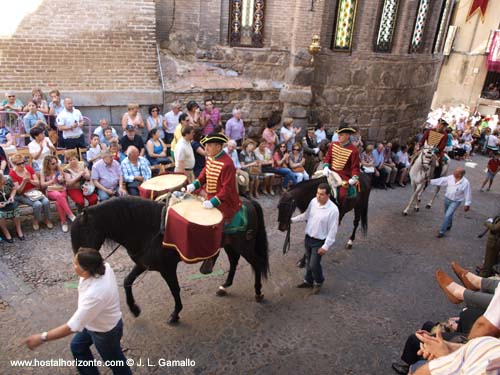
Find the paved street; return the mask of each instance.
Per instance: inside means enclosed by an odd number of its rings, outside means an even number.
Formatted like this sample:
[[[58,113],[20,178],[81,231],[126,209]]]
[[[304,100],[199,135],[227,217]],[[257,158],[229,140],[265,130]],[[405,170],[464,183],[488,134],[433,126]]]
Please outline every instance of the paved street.
[[[127,309],[122,287],[120,289],[125,328],[122,343],[128,357],[143,364],[158,364],[158,360],[189,359],[196,362],[194,367],[133,367],[134,373],[213,374],[391,374],[391,361],[398,358],[406,336],[427,320],[437,320],[457,315],[458,309],[447,301],[434,280],[434,272],[439,266],[452,273],[448,263],[454,259],[469,269],[482,262],[485,239],[478,239],[477,234],[483,231],[482,221],[500,210],[500,181],[496,180],[491,193],[478,193],[487,159],[476,155],[476,168],[465,168],[474,190],[472,208],[467,214],[460,207],[451,232],[443,239],[434,237],[442,218],[442,193],[431,210],[423,209],[404,218],[401,213],[410,195],[410,187],[386,191],[374,190],[371,195],[368,236],[360,235],[351,251],[343,248],[351,229],[352,214],[347,215],[340,228],[335,249],[323,259],[326,280],[321,294],[316,296],[295,287],[302,279],[303,271],[296,268],[295,263],[302,252],[303,224],[294,225],[291,252],[284,256],[281,252],[284,234],[277,230],[277,198],[260,198],[265,210],[270,246],[271,276],[264,284],[265,303],[254,303],[252,273],[249,265],[241,260],[230,295],[224,298],[216,297],[214,292],[224,279],[228,266],[225,255],[220,257],[212,276],[200,277],[197,265],[180,264],[179,271],[184,308],[179,326],[170,326],[165,322],[173,307],[173,301],[165,283],[158,273],[148,272],[134,284],[135,297],[143,314],[136,320]],[[9,361],[17,359],[72,359],[69,347],[70,337],[45,344],[33,352],[19,345],[21,338],[31,333],[40,332],[66,322],[76,308],[77,301],[76,278],[73,271],[69,236],[58,229],[32,232],[29,222],[25,223],[27,241],[0,245],[0,374],[75,374],[75,368],[12,367]],[[120,286],[132,263],[123,249],[119,249],[109,260],[117,275]],[[106,255],[113,247],[106,244],[102,251]],[[424,196],[423,208],[430,195],[430,189]],[[452,162],[452,168],[462,163]]]

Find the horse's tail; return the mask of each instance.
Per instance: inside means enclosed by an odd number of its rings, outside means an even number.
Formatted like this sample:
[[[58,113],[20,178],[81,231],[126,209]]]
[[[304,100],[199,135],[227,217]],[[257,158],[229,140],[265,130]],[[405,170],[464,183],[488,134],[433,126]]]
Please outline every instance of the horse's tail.
[[[255,251],[257,255],[257,261],[263,278],[267,278],[269,271],[268,244],[267,236],[265,226],[264,216],[262,208],[259,203],[253,200],[252,202],[256,212],[257,218],[257,227],[255,245]]]
[[[371,184],[370,180],[367,175],[363,175],[366,177],[364,182],[364,186],[362,187],[364,191],[364,194],[362,195],[362,199],[360,207],[360,212],[361,226],[363,234],[364,235],[368,234],[367,233],[368,227],[368,210],[369,198],[371,190]]]

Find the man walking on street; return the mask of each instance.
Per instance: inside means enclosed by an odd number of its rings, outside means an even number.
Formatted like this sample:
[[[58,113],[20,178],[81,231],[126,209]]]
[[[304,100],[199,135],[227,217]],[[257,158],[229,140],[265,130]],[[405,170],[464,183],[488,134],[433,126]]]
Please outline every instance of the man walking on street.
[[[293,223],[303,221],[307,221],[305,232],[306,273],[303,282],[296,287],[300,288],[313,288],[313,293],[318,294],[324,281],[321,263],[322,256],[333,246],[338,228],[339,214],[338,208],[330,199],[330,187],[325,183],[321,183],[317,189],[316,198],[313,198],[305,212],[291,219]]]

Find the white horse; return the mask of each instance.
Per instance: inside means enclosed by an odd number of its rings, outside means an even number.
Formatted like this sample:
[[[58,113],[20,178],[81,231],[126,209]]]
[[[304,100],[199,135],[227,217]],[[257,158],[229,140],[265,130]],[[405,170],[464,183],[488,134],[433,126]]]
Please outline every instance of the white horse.
[[[426,208],[429,209],[431,208],[434,201],[438,195],[439,192],[441,188],[440,186],[437,186],[434,194],[431,200],[427,203]],[[447,174],[447,173],[449,166],[448,162],[443,162],[442,165],[441,174],[440,172],[440,177],[448,175]],[[443,157],[448,159],[447,155],[446,155]]]
[[[409,173],[413,192],[409,202],[405,209],[402,211],[404,216],[408,215],[408,212],[413,201],[416,200],[416,203],[414,209],[417,213],[419,210],[419,204],[421,200],[421,196],[431,175],[434,170],[435,157],[433,152],[434,148],[426,143],[425,144],[417,156],[410,169]],[[434,197],[430,203],[434,200]]]

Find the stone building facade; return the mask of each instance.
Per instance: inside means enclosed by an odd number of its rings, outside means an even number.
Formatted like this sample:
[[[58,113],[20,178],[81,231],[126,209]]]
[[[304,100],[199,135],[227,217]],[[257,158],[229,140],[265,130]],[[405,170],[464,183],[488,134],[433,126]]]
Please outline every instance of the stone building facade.
[[[210,96],[223,111],[223,117],[228,118],[234,106],[242,107],[250,134],[257,135],[273,111],[293,117],[301,127],[320,120],[335,128],[342,118],[356,123],[369,140],[405,139],[424,120],[431,102],[443,54],[433,48],[442,17],[443,1],[415,0],[249,0],[126,0],[119,2],[104,0],[65,2],[61,0],[30,0],[38,5],[17,16],[19,24],[8,33],[0,33],[0,90],[15,89],[27,96],[32,87],[39,86],[46,91],[53,87],[74,96],[76,104],[95,120],[105,116],[116,124],[128,100],[144,105],[162,103],[167,107],[172,100],[193,98],[200,101]],[[392,14],[391,44],[384,52],[376,52],[382,14]],[[314,34],[319,35],[322,49],[313,64],[307,49]],[[335,49],[341,29],[338,25],[349,25],[349,43]],[[425,26],[418,33],[418,47],[410,53],[418,16],[421,21],[423,8]],[[235,9],[240,10],[239,29],[235,33]],[[342,11],[350,9],[350,15],[344,19]]]

